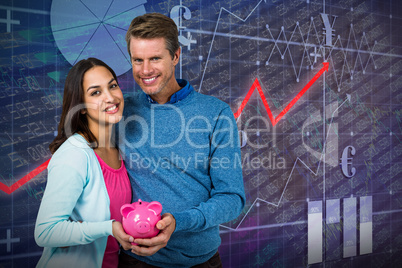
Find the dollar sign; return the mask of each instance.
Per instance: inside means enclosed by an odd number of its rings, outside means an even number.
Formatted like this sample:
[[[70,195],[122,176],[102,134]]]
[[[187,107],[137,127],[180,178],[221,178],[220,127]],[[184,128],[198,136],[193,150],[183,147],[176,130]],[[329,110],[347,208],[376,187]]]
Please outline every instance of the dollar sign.
[[[352,146],[347,146],[343,151],[342,156],[340,159],[340,163],[342,171],[342,172],[346,177],[350,178],[354,176],[356,172],[356,168],[353,167],[351,168],[348,167],[352,165],[352,157],[350,157],[350,156],[354,156],[356,152],[356,149]]]

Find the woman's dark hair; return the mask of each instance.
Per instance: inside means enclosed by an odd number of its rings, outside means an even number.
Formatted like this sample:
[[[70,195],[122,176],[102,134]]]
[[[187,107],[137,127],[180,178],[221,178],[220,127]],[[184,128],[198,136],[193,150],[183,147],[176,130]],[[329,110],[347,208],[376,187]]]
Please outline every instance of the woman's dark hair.
[[[92,148],[96,148],[98,143],[97,139],[90,130],[88,124],[86,114],[82,114],[81,111],[84,107],[84,99],[83,80],[86,72],[96,66],[102,66],[109,70],[117,83],[117,78],[115,73],[107,64],[100,60],[95,58],[87,58],[79,61],[71,68],[66,78],[64,89],[62,112],[58,128],[58,133],[56,137],[49,146],[50,151],[52,154],[66,141],[68,137],[78,132],[84,136]]]

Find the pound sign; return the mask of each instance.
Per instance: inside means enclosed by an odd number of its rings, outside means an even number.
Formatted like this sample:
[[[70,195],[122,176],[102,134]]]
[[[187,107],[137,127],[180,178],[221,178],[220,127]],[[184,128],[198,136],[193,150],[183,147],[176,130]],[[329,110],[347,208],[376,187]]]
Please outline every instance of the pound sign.
[[[170,16],[172,19],[176,24],[177,25],[180,32],[179,39],[180,44],[187,47],[190,51],[191,49],[191,44],[196,44],[197,42],[198,41],[192,39],[190,32],[187,32],[187,38],[182,35],[182,30],[186,28],[182,26],[182,22],[183,18],[187,20],[191,19],[191,12],[188,7],[186,7],[182,5],[179,5],[175,6],[171,9]],[[184,12],[181,11],[184,9]]]

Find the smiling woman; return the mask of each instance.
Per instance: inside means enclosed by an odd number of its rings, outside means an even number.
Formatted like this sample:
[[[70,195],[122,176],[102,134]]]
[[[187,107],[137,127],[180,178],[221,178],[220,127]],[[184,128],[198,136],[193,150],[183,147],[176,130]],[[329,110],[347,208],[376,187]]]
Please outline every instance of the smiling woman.
[[[102,66],[96,66],[86,72],[84,76],[83,87],[84,94],[83,98],[86,108],[81,110],[81,114],[85,114],[87,118],[89,128],[95,136],[104,135],[110,135],[111,125],[119,122],[121,118],[124,106],[124,101],[122,92],[120,89],[116,79],[108,69]],[[105,140],[111,140],[109,138]]]
[[[35,227],[35,239],[38,245],[45,247],[37,267],[60,267],[60,265],[71,267],[117,267],[118,261],[119,243],[126,249],[132,248],[130,242],[134,239],[125,233],[121,224],[120,208],[123,204],[131,202],[131,187],[123,161],[119,158],[119,152],[110,139],[114,124],[120,121],[124,107],[124,100],[114,71],[102,61],[94,58],[79,61],[69,72],[65,83],[62,114],[58,129],[58,135],[49,147],[53,155],[49,163],[47,184],[39,211]]]

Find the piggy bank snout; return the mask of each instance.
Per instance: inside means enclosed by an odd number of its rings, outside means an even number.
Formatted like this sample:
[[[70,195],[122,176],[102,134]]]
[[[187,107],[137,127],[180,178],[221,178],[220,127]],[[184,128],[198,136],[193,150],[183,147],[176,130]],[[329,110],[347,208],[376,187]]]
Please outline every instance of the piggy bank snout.
[[[151,230],[151,226],[149,222],[147,221],[140,221],[136,223],[135,229],[136,229],[138,233],[144,234],[150,232]]]

